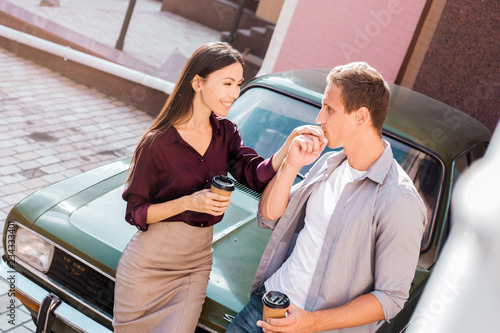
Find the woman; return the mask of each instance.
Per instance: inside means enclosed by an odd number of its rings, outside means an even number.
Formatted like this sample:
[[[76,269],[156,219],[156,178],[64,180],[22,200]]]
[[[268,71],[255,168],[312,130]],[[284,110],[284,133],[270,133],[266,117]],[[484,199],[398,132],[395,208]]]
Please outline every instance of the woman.
[[[243,76],[243,61],[238,52],[225,43],[210,43],[202,46],[191,56],[164,107],[152,125],[142,138],[135,152],[123,197],[127,201],[126,220],[139,229],[124,251],[117,268],[113,325],[116,332],[194,332],[204,301],[212,263],[212,226],[220,221],[230,202],[229,197],[215,194],[208,189],[212,176],[230,173],[239,181],[258,191],[262,191],[283,161],[292,138],[302,132],[311,132],[315,129],[295,129],[283,147],[270,159],[264,160],[253,149],[243,146],[236,125],[225,118],[232,104],[239,95]]]

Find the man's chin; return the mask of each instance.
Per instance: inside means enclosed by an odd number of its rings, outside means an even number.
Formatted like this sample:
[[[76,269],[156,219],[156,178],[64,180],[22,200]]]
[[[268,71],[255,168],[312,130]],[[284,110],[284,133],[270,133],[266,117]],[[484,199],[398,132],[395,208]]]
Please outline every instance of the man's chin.
[[[327,144],[327,147],[331,149],[337,149],[342,147],[342,146],[330,141],[330,139]]]

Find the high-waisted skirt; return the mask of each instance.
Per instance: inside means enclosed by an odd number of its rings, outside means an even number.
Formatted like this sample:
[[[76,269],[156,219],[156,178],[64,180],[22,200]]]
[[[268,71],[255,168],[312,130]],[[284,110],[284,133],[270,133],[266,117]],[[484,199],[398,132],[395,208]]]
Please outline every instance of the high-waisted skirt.
[[[122,254],[117,270],[116,276],[113,325],[116,333],[147,333],[151,332],[174,333],[194,333],[206,295],[206,290],[212,265],[212,249],[213,227],[194,227],[182,222],[160,222],[149,225],[149,229],[144,232],[138,231],[131,240]]]

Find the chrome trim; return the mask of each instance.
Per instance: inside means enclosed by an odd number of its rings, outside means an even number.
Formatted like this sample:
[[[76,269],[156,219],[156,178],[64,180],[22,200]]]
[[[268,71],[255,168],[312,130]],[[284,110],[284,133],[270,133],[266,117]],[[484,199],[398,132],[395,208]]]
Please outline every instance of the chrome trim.
[[[209,332],[210,333],[219,333],[219,332],[212,329],[203,324],[199,323],[198,322],[197,326]]]
[[[30,269],[31,265],[30,265],[21,259],[17,258],[15,264],[18,264],[56,290],[72,299],[76,303],[80,305],[94,313],[98,314],[104,320],[110,321],[113,319],[108,314],[102,311],[98,308],[90,305],[85,301],[71,291],[67,289],[63,286],[49,278],[46,274],[39,271],[35,269]],[[92,265],[67,251],[53,242],[49,240],[45,237],[26,227],[16,221],[11,222],[36,234],[53,245],[62,250],[69,255],[76,258],[106,276],[110,276],[97,269]]]
[[[38,271],[34,271],[27,268],[25,262],[21,260],[16,260],[16,264],[19,264],[26,269],[31,273],[40,279],[48,285],[64,295],[66,295],[74,301],[84,307],[99,315],[103,319],[108,320],[112,320],[112,317],[103,312],[99,309],[95,307],[92,307],[77,295],[75,295],[72,291],[68,290],[63,286],[56,282],[52,280],[44,274]]]
[[[225,314],[223,318],[225,320],[231,323],[234,320],[235,316],[229,314]]]
[[[88,333],[103,332],[112,333],[112,330],[97,322],[96,321],[64,301],[55,310],[54,315],[63,323],[79,332],[90,332]],[[44,297],[50,293],[43,287],[37,284],[19,272],[16,272],[16,293],[22,294],[24,296],[35,304],[39,306]],[[0,259],[0,283],[8,283],[7,279],[7,274],[11,274],[12,269],[4,260]]]
[[[56,243],[52,241],[44,236],[23,225],[16,221],[9,222],[12,223],[29,231],[30,231],[35,234],[42,239],[47,242],[61,250],[67,254],[77,259],[108,278],[114,282],[116,282],[116,279],[95,266],[91,264],[87,261],[78,256],[77,256],[73,253],[70,252]]]
[[[379,330],[385,323],[385,320],[380,320],[382,321],[379,321],[376,327],[375,331]]]

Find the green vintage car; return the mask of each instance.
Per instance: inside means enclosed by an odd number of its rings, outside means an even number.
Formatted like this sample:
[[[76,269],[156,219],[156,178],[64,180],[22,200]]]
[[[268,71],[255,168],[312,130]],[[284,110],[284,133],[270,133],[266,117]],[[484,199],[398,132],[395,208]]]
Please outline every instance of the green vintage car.
[[[0,277],[10,285],[9,278],[16,271],[15,294],[29,310],[40,326],[51,326],[54,332],[85,331],[93,333],[112,331],[114,275],[122,251],[137,229],[124,221],[125,203],[121,197],[124,179],[129,163],[128,158],[70,178],[50,186],[27,197],[14,207],[7,217],[3,238],[5,252],[0,267]],[[450,195],[454,182],[472,162],[483,155],[490,139],[490,133],[482,124],[457,110],[407,89],[391,85],[392,95],[389,113],[384,126],[384,138],[391,142],[394,156],[414,181],[427,206],[429,222],[421,246],[421,255],[411,290],[411,297],[399,315],[389,323],[383,322],[379,324],[378,332],[399,332],[405,327],[447,237],[449,228]],[[232,202],[223,219],[214,229],[214,262],[207,293],[207,297],[199,324],[199,331],[224,332],[233,317],[247,303],[255,272],[265,246],[270,236],[270,231],[258,229],[255,219],[260,194],[238,183],[232,198]],[[228,117],[237,123],[245,144],[255,148],[263,157],[268,157],[280,147],[292,129],[302,124],[313,124],[320,108],[328,70],[302,70],[263,76],[248,82],[232,108]],[[308,170],[305,166],[296,180],[299,181]]]

